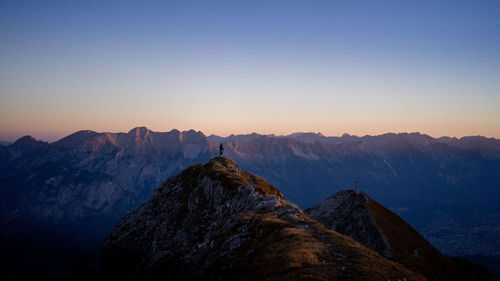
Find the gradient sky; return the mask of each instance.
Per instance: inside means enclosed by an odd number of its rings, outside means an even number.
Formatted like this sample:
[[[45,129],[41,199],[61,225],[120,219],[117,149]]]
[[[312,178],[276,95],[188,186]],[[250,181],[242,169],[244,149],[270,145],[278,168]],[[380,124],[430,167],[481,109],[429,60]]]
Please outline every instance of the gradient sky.
[[[299,131],[321,132],[326,135],[340,135],[345,132],[358,135],[417,131],[435,136],[483,135],[500,139],[500,1],[198,1],[9,1],[1,0],[0,5],[0,140],[13,140],[26,134],[52,141],[80,129],[117,132],[141,126],[160,131],[193,129],[221,135],[252,132],[284,134]]]

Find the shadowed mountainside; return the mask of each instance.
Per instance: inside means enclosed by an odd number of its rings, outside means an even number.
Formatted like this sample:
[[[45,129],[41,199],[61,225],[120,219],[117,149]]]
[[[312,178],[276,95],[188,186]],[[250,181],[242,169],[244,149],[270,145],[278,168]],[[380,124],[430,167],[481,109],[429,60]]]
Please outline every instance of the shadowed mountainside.
[[[193,165],[178,175],[166,181],[160,189],[156,190],[149,201],[120,220],[103,244],[101,269],[105,280],[312,280],[426,280],[422,276],[384,258],[353,240],[329,229],[305,216],[302,211],[285,200],[281,193],[264,180],[239,169],[235,163],[227,158],[217,157],[203,165]]]
[[[429,280],[493,280],[491,273],[464,260],[451,259],[441,254],[412,227],[397,215],[384,207],[361,191],[345,190],[337,193],[315,207],[304,211],[308,216],[323,224],[330,229],[354,238],[365,246],[376,251],[384,257],[402,264],[413,271],[421,273]]]

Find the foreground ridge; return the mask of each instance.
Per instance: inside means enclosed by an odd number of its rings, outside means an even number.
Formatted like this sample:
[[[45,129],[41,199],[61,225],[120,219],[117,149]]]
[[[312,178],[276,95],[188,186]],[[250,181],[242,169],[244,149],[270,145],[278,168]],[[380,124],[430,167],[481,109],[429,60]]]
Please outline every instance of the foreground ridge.
[[[498,280],[492,274],[485,269],[472,263],[459,259],[451,259],[441,254],[421,235],[403,219],[374,200],[362,191],[356,190],[345,190],[337,193],[313,208],[308,209],[304,212],[312,218],[323,224],[330,229],[354,238],[365,246],[376,251],[384,257],[402,264],[413,271],[421,273],[430,280]]]
[[[399,263],[388,260],[352,239],[336,232],[329,230],[321,224],[307,217],[300,209],[283,198],[282,193],[261,178],[240,169],[232,160],[217,156],[204,165],[194,165],[164,182],[161,188],[157,189],[150,200],[120,220],[102,246],[102,274],[108,280],[286,280],[427,280],[423,276],[408,269]]]

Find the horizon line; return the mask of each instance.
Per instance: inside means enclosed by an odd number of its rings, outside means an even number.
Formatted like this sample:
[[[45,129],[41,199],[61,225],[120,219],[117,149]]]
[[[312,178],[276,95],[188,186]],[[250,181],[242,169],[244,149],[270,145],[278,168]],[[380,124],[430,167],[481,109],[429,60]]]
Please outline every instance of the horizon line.
[[[140,128],[144,128],[151,132],[160,133],[166,133],[174,131],[185,132],[193,131],[201,133],[206,137],[217,136],[215,137],[227,138],[233,136],[240,136],[256,134],[261,136],[280,137],[289,137],[295,134],[311,134],[320,135],[326,138],[357,137],[358,138],[369,137],[373,137],[391,134],[399,135],[404,134],[418,134],[436,139],[445,138],[460,139],[468,137],[483,137],[487,139],[492,139],[499,140],[495,137],[490,137],[483,135],[474,135],[452,136],[442,135],[438,137],[418,131],[402,131],[398,132],[390,131],[378,134],[369,134],[359,135],[346,132],[340,135],[327,135],[319,131],[318,132],[310,131],[294,131],[287,134],[265,133],[260,133],[255,131],[251,132],[238,134],[232,133],[225,135],[221,135],[213,133],[206,133],[201,130],[192,129],[184,130],[174,128],[169,130],[152,130],[145,126],[135,126],[127,132],[121,131],[116,132],[110,131],[98,131],[85,129],[74,131],[63,136],[54,138],[48,137],[35,137],[30,134],[23,135],[19,137],[8,140],[4,139],[0,139],[0,142],[13,143],[22,138],[27,137],[32,137],[38,141],[42,141],[50,143],[53,143],[77,133],[86,131],[101,134],[127,134],[136,129]]]

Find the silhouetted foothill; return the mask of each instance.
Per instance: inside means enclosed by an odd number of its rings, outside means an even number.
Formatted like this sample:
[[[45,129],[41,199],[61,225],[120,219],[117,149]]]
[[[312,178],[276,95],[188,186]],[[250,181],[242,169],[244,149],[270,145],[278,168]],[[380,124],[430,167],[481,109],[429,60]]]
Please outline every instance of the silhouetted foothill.
[[[448,258],[440,253],[419,233],[400,217],[377,202],[364,193],[358,190],[345,190],[337,193],[313,208],[308,209],[304,212],[312,218],[323,224],[330,229],[346,235],[358,241],[365,246],[376,251],[386,258],[398,262],[413,271],[421,273],[429,280],[495,280],[493,276],[485,269],[469,262]]]

